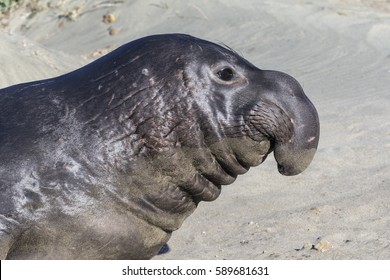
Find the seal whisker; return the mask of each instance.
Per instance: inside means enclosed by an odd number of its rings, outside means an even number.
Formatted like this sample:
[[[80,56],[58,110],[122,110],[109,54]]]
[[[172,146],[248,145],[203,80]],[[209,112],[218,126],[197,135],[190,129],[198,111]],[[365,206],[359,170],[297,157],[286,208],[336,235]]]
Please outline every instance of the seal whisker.
[[[115,93],[113,93],[110,100],[109,101],[107,105],[109,108],[111,104],[115,97]]]
[[[68,118],[69,114],[69,106],[70,105],[66,104],[64,106],[64,115],[63,120],[66,120]]]

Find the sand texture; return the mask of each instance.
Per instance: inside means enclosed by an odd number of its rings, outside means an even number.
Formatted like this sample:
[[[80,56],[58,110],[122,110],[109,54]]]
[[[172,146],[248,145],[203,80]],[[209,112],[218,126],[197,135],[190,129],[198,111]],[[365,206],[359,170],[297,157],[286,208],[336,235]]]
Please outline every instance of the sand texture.
[[[200,204],[198,208],[173,235],[169,243],[170,251],[155,259],[390,259],[390,1],[327,0],[323,1],[293,0],[167,1],[154,0],[102,1],[58,1],[29,1],[1,18],[0,43],[0,87],[59,75],[77,68],[119,46],[134,39],[156,33],[186,33],[212,41],[226,44],[260,68],[284,71],[297,79],[317,108],[321,123],[321,137],[318,151],[310,167],[299,176],[285,177],[277,172],[276,163],[271,155],[263,164],[237,179],[234,184],[223,187],[221,196],[214,202]]]

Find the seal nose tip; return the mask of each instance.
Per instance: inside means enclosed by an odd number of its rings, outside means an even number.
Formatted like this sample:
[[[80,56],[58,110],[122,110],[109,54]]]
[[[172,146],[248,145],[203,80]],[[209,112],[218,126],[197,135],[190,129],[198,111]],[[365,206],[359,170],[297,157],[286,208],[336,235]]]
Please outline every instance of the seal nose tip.
[[[276,151],[275,158],[277,161],[278,165],[277,165],[279,173],[286,176],[293,176],[302,173],[310,164],[316,152],[316,148],[303,149],[293,150],[293,148],[286,146],[288,147],[279,147],[280,151]]]
[[[287,175],[285,174],[286,172],[285,167],[279,164],[277,164],[278,172],[283,175]]]
[[[300,171],[294,170],[294,168],[289,167],[285,165],[282,165],[278,164],[278,170],[280,174],[287,176],[293,176],[298,174],[302,172]]]

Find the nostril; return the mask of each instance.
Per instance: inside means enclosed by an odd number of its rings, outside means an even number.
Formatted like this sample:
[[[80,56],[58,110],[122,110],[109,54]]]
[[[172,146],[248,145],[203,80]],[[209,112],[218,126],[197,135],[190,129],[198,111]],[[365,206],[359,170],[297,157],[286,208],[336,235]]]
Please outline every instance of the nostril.
[[[299,174],[300,172],[296,170],[291,166],[289,167],[285,165],[279,165],[278,163],[278,169],[279,173],[285,176],[291,176]]]
[[[285,175],[285,167],[279,164],[277,165],[279,173]]]

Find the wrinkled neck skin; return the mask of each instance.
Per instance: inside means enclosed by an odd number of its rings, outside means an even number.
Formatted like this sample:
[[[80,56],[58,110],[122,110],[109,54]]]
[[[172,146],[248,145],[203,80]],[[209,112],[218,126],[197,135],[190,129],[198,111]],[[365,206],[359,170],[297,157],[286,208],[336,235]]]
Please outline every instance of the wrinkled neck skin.
[[[109,181],[107,190],[111,196],[127,209],[144,220],[169,232],[177,229],[194,210],[200,201],[210,201],[216,199],[220,193],[221,186],[232,183],[237,175],[245,173],[250,167],[260,164],[271,151],[269,142],[262,134],[251,134],[251,124],[240,111],[245,109],[233,105],[237,101],[225,94],[219,94],[206,86],[207,82],[194,84],[197,79],[191,79],[188,75],[197,74],[190,71],[177,70],[169,76],[169,81],[154,79],[153,73],[145,67],[140,81],[135,81],[131,89],[124,92],[118,82],[111,84],[109,77],[105,77],[96,95],[87,97],[84,102],[71,105],[72,99],[68,100],[68,113],[70,119],[75,118],[81,125],[82,143],[90,143],[82,149],[88,151],[85,158],[93,158],[90,169],[99,174],[104,174],[105,180]],[[217,101],[228,98],[232,100]]]

